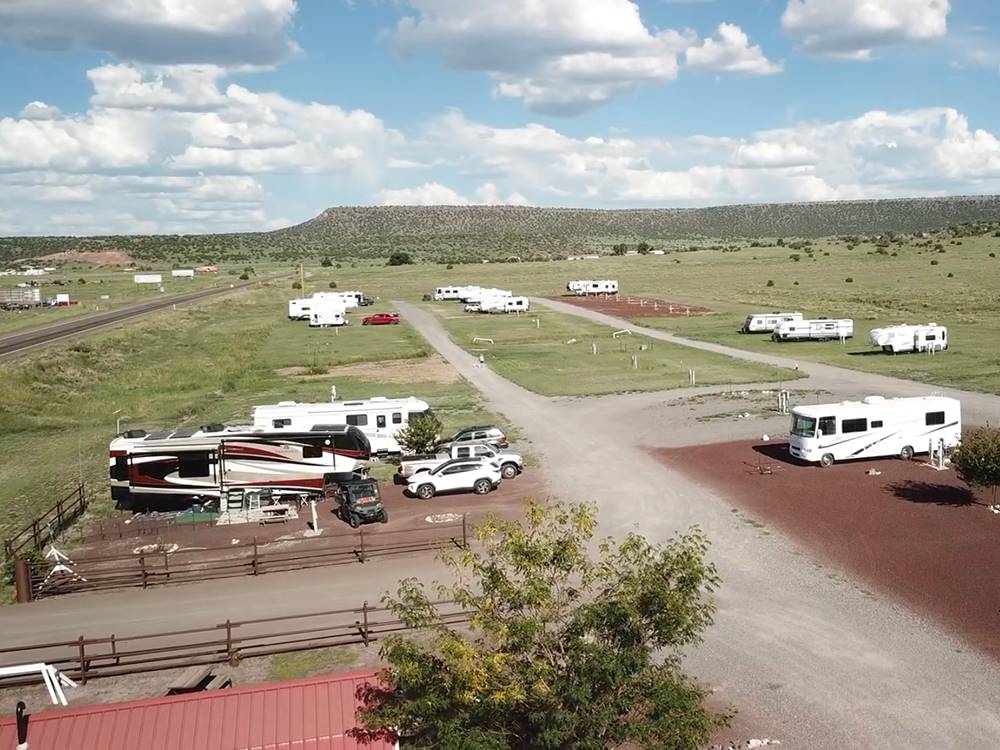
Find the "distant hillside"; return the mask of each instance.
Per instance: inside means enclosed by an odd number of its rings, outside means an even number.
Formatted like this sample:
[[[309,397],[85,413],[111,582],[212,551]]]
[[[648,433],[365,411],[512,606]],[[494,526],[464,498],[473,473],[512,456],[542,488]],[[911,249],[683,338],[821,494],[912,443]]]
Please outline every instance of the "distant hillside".
[[[498,206],[403,206],[330,208],[306,223],[268,233],[167,236],[0,238],[0,261],[67,251],[123,252],[140,261],[171,259],[188,262],[247,262],[263,257],[292,260],[314,257],[384,257],[398,249],[438,259],[504,258],[546,258],[582,252],[605,252],[617,242],[677,243],[682,240],[860,235],[933,231],[956,225],[989,224],[1000,221],[1000,195],[940,198],[746,205],[685,209],[637,209],[603,210]]]

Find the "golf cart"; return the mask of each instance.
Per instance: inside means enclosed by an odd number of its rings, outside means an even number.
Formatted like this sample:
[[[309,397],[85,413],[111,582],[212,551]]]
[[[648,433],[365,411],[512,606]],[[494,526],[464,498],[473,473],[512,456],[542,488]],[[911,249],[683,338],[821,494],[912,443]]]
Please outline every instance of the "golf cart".
[[[370,478],[356,477],[338,483],[329,490],[329,495],[336,504],[335,512],[338,517],[349,524],[352,528],[356,528],[363,523],[372,523],[376,522],[387,523],[388,519],[388,514],[382,502],[377,482]]]

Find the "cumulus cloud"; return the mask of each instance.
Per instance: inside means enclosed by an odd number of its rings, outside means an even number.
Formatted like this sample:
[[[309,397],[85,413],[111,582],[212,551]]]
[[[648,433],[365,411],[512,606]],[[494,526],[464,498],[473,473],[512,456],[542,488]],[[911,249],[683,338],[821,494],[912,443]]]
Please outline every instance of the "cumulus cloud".
[[[228,66],[247,65],[271,65],[285,58],[295,47],[286,34],[297,5],[294,0],[131,0],[127,2],[110,2],[106,0],[7,0],[0,3],[0,39],[48,50],[83,48],[107,52],[123,60],[160,64],[185,63],[211,63]]]
[[[750,138],[691,137],[671,140],[610,137],[574,138],[539,123],[515,128],[499,128],[469,120],[459,112],[451,112],[428,129],[427,140],[450,153],[466,174],[490,174],[494,184],[517,188],[529,196],[547,195],[549,201],[565,205],[703,205],[746,202],[854,199],[1000,190],[1000,142],[992,132],[971,127],[966,117],[952,108],[929,108],[898,112],[870,111],[856,118],[827,123],[807,123],[755,133]]]
[[[718,26],[715,37],[707,38],[697,45],[688,48],[684,54],[687,67],[706,70],[751,75],[770,75],[782,71],[782,65],[768,60],[759,46],[750,44],[749,37],[739,26],[727,23],[723,23]]]
[[[736,25],[720,25],[717,38],[701,42],[692,31],[656,30],[645,26],[636,3],[626,0],[501,0],[480,3],[463,0],[407,0],[414,13],[399,20],[392,38],[404,53],[426,48],[440,50],[447,64],[456,69],[485,71],[490,75],[496,96],[519,98],[533,111],[551,114],[574,114],[600,105],[643,86],[670,82],[678,76],[678,56],[693,47],[688,64],[717,71],[759,74],[778,71]]]
[[[518,192],[513,192],[503,199],[494,183],[484,183],[477,188],[473,200],[438,182],[427,182],[415,187],[395,189],[385,189],[378,192],[377,198],[384,205],[529,205],[527,199]]]
[[[951,8],[948,0],[839,0],[789,0],[782,17],[782,27],[786,33],[801,40],[805,49],[816,54],[857,59],[869,59],[876,48],[908,42],[923,42],[943,37],[947,30],[947,18]]]

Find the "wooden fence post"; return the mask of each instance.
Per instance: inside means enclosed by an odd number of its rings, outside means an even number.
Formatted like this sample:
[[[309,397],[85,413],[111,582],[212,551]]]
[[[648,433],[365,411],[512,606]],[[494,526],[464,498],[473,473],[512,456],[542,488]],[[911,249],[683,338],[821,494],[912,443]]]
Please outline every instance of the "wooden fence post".
[[[164,571],[168,581],[170,577],[169,565],[168,552],[164,549],[163,553]]]
[[[252,570],[252,574],[256,577],[258,574],[258,567],[259,563],[258,552],[258,545],[257,538],[255,535],[253,538],[253,551]]]
[[[120,665],[120,658],[118,655],[117,650],[116,635],[112,633],[110,637],[111,647],[111,652],[114,659],[116,665]]]
[[[86,684],[87,680],[87,662],[85,652],[85,647],[84,638],[81,634],[78,639],[78,655],[80,666],[80,680],[82,684]]]
[[[32,521],[32,536],[34,547],[35,549],[39,549],[41,546],[37,519]]]
[[[463,548],[468,548],[467,533],[467,514],[463,512],[462,517],[462,538]]]
[[[227,619],[225,623],[226,635],[226,646],[227,660],[231,665],[235,665],[235,657],[232,645],[232,627],[231,620]]]
[[[362,635],[364,644],[367,648],[369,644],[368,612],[368,607],[367,600],[364,600],[362,610],[363,618]]]
[[[366,562],[366,558],[364,538],[364,532],[363,528],[359,528],[360,544],[360,560],[362,563]]]
[[[145,563],[145,555],[140,555],[139,559],[140,569],[141,567],[142,586],[144,589],[147,588],[147,571]]]
[[[15,589],[16,601],[19,603],[27,603],[33,600],[32,574],[29,562],[23,559],[17,559],[15,562]]]

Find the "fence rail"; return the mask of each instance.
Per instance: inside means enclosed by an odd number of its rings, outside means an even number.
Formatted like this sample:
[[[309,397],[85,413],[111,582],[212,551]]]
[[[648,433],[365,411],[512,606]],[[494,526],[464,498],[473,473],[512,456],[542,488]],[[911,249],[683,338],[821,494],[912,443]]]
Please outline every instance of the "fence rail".
[[[370,607],[366,601],[358,608],[326,611],[240,621],[227,620],[214,626],[119,637],[114,634],[98,637],[79,636],[72,640],[15,647],[0,648],[0,665],[44,662],[53,665],[72,679],[85,683],[88,679],[223,662],[236,664],[242,659],[310,649],[353,644],[369,645],[387,635],[408,630],[409,626],[384,607]],[[433,603],[444,623],[460,624],[468,621],[468,614],[454,602],[441,601]],[[0,688],[40,682],[41,676],[19,675],[0,678]]]
[[[74,559],[66,563],[66,569],[53,574],[49,561],[32,563],[30,573],[31,599],[73,593],[131,587],[146,588],[157,585],[246,576],[350,563],[363,563],[371,559],[456,546],[466,546],[468,542],[467,527],[464,517],[461,522],[439,526],[433,529],[366,532],[363,526],[353,533],[287,543],[273,542],[278,548],[270,550],[255,538],[250,542],[230,546],[177,551],[157,550],[131,555],[98,556]]]
[[[3,546],[5,559],[12,560],[23,555],[26,548],[40,550],[86,510],[87,500],[85,484],[81,483],[46,511],[43,515],[35,519],[23,529],[4,540]]]

